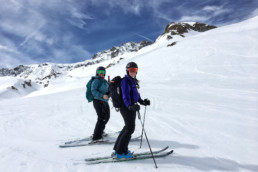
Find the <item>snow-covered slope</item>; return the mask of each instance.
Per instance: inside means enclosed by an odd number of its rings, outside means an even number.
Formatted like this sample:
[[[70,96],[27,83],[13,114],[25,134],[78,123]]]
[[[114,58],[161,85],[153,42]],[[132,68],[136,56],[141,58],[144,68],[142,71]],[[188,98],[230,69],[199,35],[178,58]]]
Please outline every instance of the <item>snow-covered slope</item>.
[[[48,63],[32,65],[24,66],[25,65],[20,65],[12,69],[8,69],[4,68],[0,69],[0,84],[2,85],[0,88],[0,99],[10,98],[24,96],[35,91],[46,88],[47,87],[61,78],[65,78],[67,77],[72,78],[74,71],[80,71],[80,73],[84,73],[83,77],[87,71],[91,71],[93,70],[88,70],[92,65],[101,63],[105,61],[107,68],[119,63],[119,61],[133,54],[144,47],[153,44],[148,41],[140,41],[139,43],[133,42],[124,43],[120,46],[115,46],[109,49],[110,50],[105,50],[96,54],[90,59],[85,61],[72,64],[60,64]],[[6,83],[6,80],[13,81]],[[5,85],[8,83],[10,85]],[[24,82],[26,85],[24,87]],[[26,83],[30,83],[29,85]]]
[[[134,61],[139,65],[138,78],[140,82],[141,97],[151,99],[151,106],[147,107],[145,124],[146,130],[152,149],[160,148],[168,145],[175,150],[175,154],[163,159],[157,159],[158,170],[164,172],[174,171],[178,172],[207,171],[258,171],[258,115],[258,77],[258,21],[258,16],[243,22],[215,29],[202,33],[191,32],[185,37],[177,35],[171,39],[167,39],[167,35],[160,36],[155,43],[131,54],[117,64],[107,69],[107,75],[113,77],[117,75],[124,75],[126,64],[130,61]],[[23,98],[1,100],[0,107],[0,171],[27,171],[31,172],[52,171],[135,171],[156,171],[152,159],[125,163],[96,165],[88,166],[83,163],[83,158],[111,154],[113,145],[108,145],[62,149],[57,146],[70,139],[88,136],[92,134],[96,120],[96,116],[93,106],[85,101],[85,85],[89,79],[95,72],[96,67],[100,65],[107,66],[110,62],[104,61],[98,64],[91,65],[84,70],[80,68],[68,72],[66,77],[58,77],[49,87],[34,92]],[[123,120],[120,114],[111,108],[111,117],[105,132],[119,131],[123,126]],[[139,150],[139,142],[130,143],[129,147],[133,151],[140,151],[149,150],[145,140],[143,148]],[[140,135],[141,127],[138,120],[134,135]],[[177,42],[174,46],[166,46],[172,43],[176,38]],[[140,113],[144,114],[144,106]]]

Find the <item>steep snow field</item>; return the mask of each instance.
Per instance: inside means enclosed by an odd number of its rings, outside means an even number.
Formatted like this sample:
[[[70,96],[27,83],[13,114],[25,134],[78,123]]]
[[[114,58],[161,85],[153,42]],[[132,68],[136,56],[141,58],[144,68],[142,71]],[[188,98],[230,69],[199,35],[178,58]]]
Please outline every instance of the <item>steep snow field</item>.
[[[167,146],[176,151],[170,156],[165,158],[157,159],[158,171],[166,172],[219,171],[258,171],[258,60],[258,16],[243,22],[196,34],[190,34],[184,38],[175,38],[169,41],[161,37],[152,45],[144,48],[107,70],[107,74],[112,78],[117,75],[125,75],[125,65],[130,61],[134,61],[140,66],[137,77],[140,81],[140,91],[142,98],[149,98],[152,105],[147,107],[145,125],[147,134],[153,150]],[[9,172],[36,172],[106,171],[156,171],[152,159],[146,160],[112,164],[87,165],[83,162],[84,158],[111,154],[113,145],[100,145],[62,149],[57,146],[71,139],[80,138],[91,135],[95,126],[96,116],[93,105],[85,100],[85,86],[91,75],[95,73],[96,66],[82,69],[68,73],[71,77],[59,77],[47,88],[34,92],[23,98],[1,100],[0,105],[0,171]],[[119,131],[123,126],[123,120],[120,114],[111,108],[111,117],[105,132]],[[143,148],[139,149],[139,142],[130,143],[129,148],[133,151],[137,152],[149,150],[144,139]],[[142,129],[138,120],[134,136],[140,135]],[[172,47],[165,46],[176,40],[177,44]],[[106,66],[110,62],[104,62],[98,65]],[[144,106],[140,113],[144,115]]]

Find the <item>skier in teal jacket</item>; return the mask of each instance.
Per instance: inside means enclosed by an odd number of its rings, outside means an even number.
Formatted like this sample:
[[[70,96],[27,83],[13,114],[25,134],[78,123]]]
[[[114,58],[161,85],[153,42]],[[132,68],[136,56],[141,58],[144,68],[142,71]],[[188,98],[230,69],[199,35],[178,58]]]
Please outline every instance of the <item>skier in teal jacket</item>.
[[[108,82],[104,79],[106,72],[105,68],[101,66],[97,68],[96,73],[95,79],[92,82],[91,90],[93,97],[93,105],[96,111],[98,118],[95,127],[92,139],[94,142],[99,141],[103,140],[102,136],[106,125],[109,120],[110,116],[110,108],[108,102],[109,98],[108,93],[108,86],[109,86]]]
[[[95,79],[92,82],[91,91],[94,98],[95,99],[103,101],[108,102],[109,98],[105,99],[102,97],[105,95],[107,95],[108,91],[108,87],[109,85],[107,81],[103,78],[102,78],[99,76],[94,76]]]

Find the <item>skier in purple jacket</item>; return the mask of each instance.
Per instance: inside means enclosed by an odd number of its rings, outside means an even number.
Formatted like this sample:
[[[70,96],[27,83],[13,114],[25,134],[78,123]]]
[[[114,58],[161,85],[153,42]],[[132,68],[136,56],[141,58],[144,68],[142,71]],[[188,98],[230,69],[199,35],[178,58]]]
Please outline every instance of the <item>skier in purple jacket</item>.
[[[137,81],[136,76],[138,69],[137,63],[131,62],[127,64],[126,69],[127,75],[125,75],[125,77],[121,82],[122,97],[123,99],[124,105],[120,108],[120,112],[124,120],[125,124],[117,139],[113,149],[115,150],[115,154],[116,158],[120,159],[121,158],[133,158],[133,153],[132,153],[128,150],[128,146],[132,135],[135,129],[135,127],[136,111],[140,111],[140,106],[136,103],[138,102],[142,105],[146,106],[150,104],[150,100],[146,99],[142,100],[138,91],[139,86],[138,83],[138,79]]]

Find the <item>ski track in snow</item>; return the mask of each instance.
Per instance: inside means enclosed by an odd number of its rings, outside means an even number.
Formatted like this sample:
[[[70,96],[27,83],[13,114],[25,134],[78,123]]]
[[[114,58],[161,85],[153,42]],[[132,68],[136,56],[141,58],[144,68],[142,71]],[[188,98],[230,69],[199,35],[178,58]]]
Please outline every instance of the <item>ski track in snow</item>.
[[[254,172],[258,171],[258,110],[257,106],[258,102],[258,27],[254,23],[258,23],[258,17],[240,23],[223,27],[177,40],[177,44],[172,47],[166,47],[169,42],[164,38],[160,37],[156,43],[133,54],[125,60],[107,70],[107,74],[112,78],[117,75],[125,75],[125,65],[130,61],[134,61],[139,65],[138,77],[141,86],[140,90],[142,98],[149,98],[152,105],[147,107],[146,112],[145,128],[153,150],[167,146],[174,150],[173,154],[165,158],[156,159],[160,171],[165,172],[176,171],[180,172],[205,171],[247,171]],[[84,163],[83,159],[91,157],[111,154],[113,145],[100,145],[61,149],[57,147],[70,139],[83,138],[92,134],[97,118],[93,106],[85,101],[85,86],[90,77],[89,73],[78,70],[76,74],[73,70],[74,79],[65,79],[59,78],[55,83],[44,90],[40,90],[28,96],[14,99],[1,99],[0,108],[0,171],[17,172],[23,171],[30,172],[53,172],[60,171],[65,172],[78,171],[156,171],[152,159],[130,162],[93,165],[89,166]],[[106,127],[106,132],[112,132],[121,130],[123,126],[123,120],[120,114],[113,109],[111,109],[111,118]],[[139,149],[139,142],[133,142],[128,146],[133,152],[148,151],[148,146],[144,138],[143,147]],[[141,125],[137,118],[134,136],[141,134]],[[142,120],[144,115],[144,106],[141,110]],[[111,108],[113,103],[109,102]]]

